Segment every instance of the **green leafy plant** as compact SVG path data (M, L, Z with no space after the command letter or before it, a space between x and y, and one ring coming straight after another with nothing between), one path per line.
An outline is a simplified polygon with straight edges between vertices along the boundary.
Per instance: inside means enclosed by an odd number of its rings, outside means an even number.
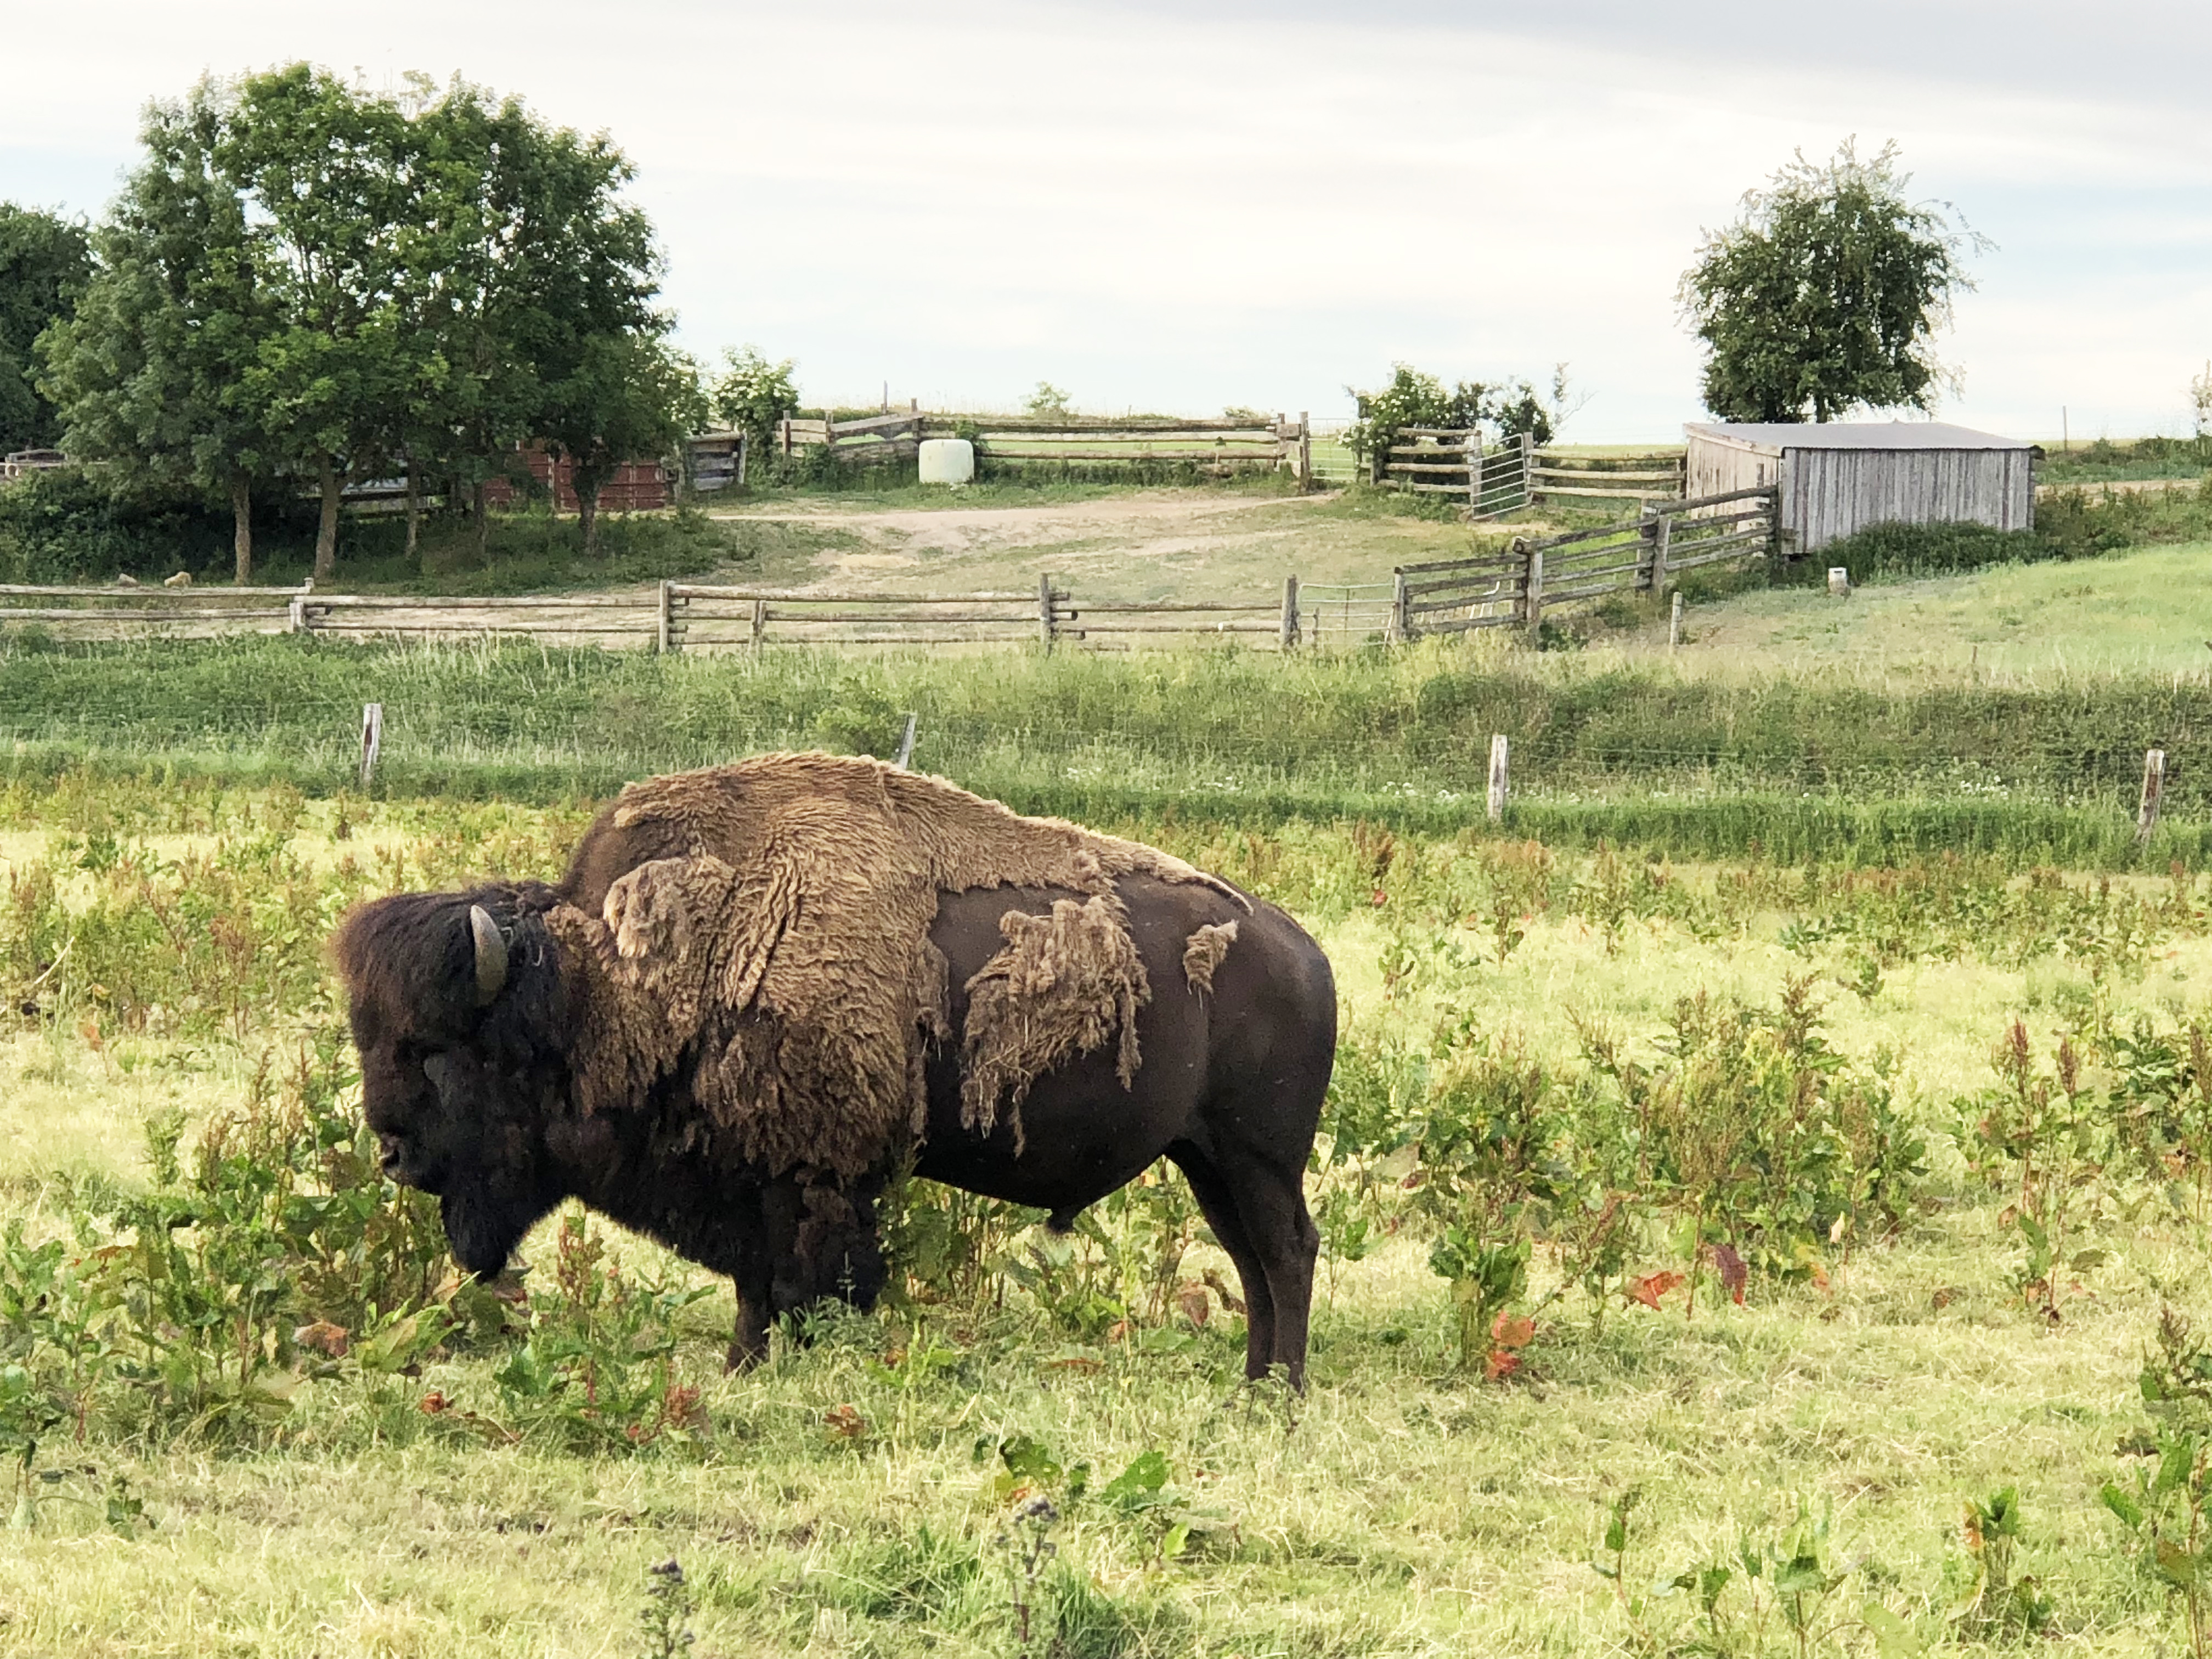
M2039 1633L2049 1622L2053 1608L2033 1578L2014 1577L2014 1557L2022 1533L2022 1513L2017 1487L2006 1486L1983 1498L1970 1498L1965 1506L1960 1534L1973 1576L1954 1621L1966 1632L1989 1639Z
M2162 1307L2154 1350L2146 1358L2138 1382L2150 1419L2149 1433L2136 1444L2154 1461L2152 1468L2136 1470L2127 1482L2106 1481L2099 1492L2101 1502L2125 1528L2145 1570L2183 1603L2192 1652L2200 1659L2212 1652L2212 1532L2207 1529L2207 1504L2212 1498L2212 1355L2189 1322L2170 1307Z

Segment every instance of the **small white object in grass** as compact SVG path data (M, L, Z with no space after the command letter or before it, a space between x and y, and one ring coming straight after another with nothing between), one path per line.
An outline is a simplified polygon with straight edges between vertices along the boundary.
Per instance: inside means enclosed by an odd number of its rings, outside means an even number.
M179 588L191 586L192 579L188 570L179 570L170 577L165 580L162 585L168 588Z
M975 469L974 445L969 441L957 439L932 439L921 441L917 455L920 483L957 485L973 482Z
M1847 597L1852 590L1848 570L1846 567L1830 567L1827 574L1828 589L1832 597Z

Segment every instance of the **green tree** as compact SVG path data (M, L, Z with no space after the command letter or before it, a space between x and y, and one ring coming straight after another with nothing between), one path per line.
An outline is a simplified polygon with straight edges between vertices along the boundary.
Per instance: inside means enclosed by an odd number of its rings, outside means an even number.
M1685 316L1707 349L1702 392L1706 409L1723 421L1780 422L1827 421L1857 407L1932 409L1938 391L1956 379L1932 354L1932 336L1950 319L1953 296L1972 289L1964 258L1990 246L1966 228L1948 204L1911 202L1893 143L1863 161L1848 141L1828 162L1809 162L1801 152L1764 187L1747 192L1739 222L1708 237L1677 293Z
M0 452L56 445L62 429L58 412L34 386L34 341L51 325L72 314L76 298L93 274L89 239L83 225L47 212L0 201Z
M252 576L252 489L276 472L282 461L246 381L276 325L275 301L258 280L245 203L218 163L228 99L220 84L204 82L182 101L151 105L140 128L146 158L131 176L111 217L93 237L98 264L70 317L53 324L39 340L40 390L57 408L64 447L83 459L108 462L114 489L191 489L228 498L233 510L235 576L242 584Z
M413 240L440 251L447 228L434 202L423 199L421 134L393 99L359 94L332 76L302 63L240 80L218 155L228 175L256 207L251 234L258 280L274 298L281 325L264 339L246 380L267 427L303 471L318 482L321 504L313 572L319 581L334 574L340 500L346 481L375 475L394 458L409 411L441 391L444 368L436 333L412 326L405 296Z
M625 462L665 455L704 421L705 404L696 366L647 331L634 331L590 336L574 373L550 389L542 433L555 453L570 461L586 553L598 551L598 499L605 483Z

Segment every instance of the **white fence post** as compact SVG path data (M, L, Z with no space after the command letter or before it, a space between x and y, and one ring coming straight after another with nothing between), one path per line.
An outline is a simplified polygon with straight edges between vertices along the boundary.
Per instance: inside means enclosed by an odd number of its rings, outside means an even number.
M380 746L383 711L381 703L368 703L363 705L359 772L359 785L364 791L370 787Z
M2137 843L2139 848L2147 847L2159 818L2162 796L2166 755L2162 749L2149 749L2146 753L2137 827Z
M1488 777L1487 817L1491 823L1502 822L1507 801L1510 744L1506 734L1493 734L1491 743Z

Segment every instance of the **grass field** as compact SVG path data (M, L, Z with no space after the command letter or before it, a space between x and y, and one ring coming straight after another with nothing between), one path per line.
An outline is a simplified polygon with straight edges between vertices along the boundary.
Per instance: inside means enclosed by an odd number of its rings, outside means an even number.
M1507 734L1515 757L1511 831L1707 856L1747 849L1876 858L1993 847L2072 865L2136 862L2131 822L2145 749L2168 750L2167 819L2150 861L2203 856L2212 781L2191 759L2212 718L2212 608L2200 596L2201 544L1867 587L1841 601L1809 588L1753 590L1691 607L1686 646L1669 654L1658 613L1629 608L1582 649L1532 652L1498 638L1297 655L1203 648L1133 655L771 652L757 660L488 644L392 647L294 640L56 647L33 635L0 639L0 769L29 790L58 768L86 763L138 776L286 782L319 795L342 789L354 770L362 702L385 706L382 792L552 801L607 792L629 777L785 745L890 754L915 712L918 763L1031 809L1108 817L1180 811L1266 826L1293 816L1360 815L1406 828L1448 830L1480 819L1491 734Z
M1424 1656L1483 1652L1947 1653L2054 1640L2086 1653L2160 1654L2185 1644L2185 1609L2099 1493L2132 1482L2148 1422L2136 1382L2162 1306L2208 1314L2194 1097L2143 1080L2212 1000L2212 927L2202 882L2064 880L1956 860L1861 876L1752 863L1676 867L1352 827L1122 823L1276 896L1308 920L1339 968L1347 1035L1314 1190L1327 1237L1311 1392L1237 1387L1237 1319L1203 1283L1223 1268L1171 1181L1109 1205L1058 1255L1015 1212L981 1217L978 1258L924 1273L882 1314L831 1318L757 1374L722 1376L727 1291L629 1237L550 1222L526 1246L537 1288L522 1328L322 1352L316 1275L249 1169L280 1169L349 1109L318 942L339 906L364 890L554 868L577 811L303 799L282 791L140 793L78 778L5 803L0 969L14 1027L0 1050L0 1212L9 1226L0 1323L0 1430L52 1387L69 1407L31 1460L30 1507L0 1548L0 1653L665 1655L641 1620L653 1563L681 1562L697 1654ZM1619 1113L1673 1055L1723 1067L1796 1056L1778 1085L1856 1149L1841 1221L1790 1210L1786 1193L1838 1178L1811 1141L1707 1213L1690 1164L1637 1164ZM2018 1018L2050 1105L2057 1036L2080 1058L2072 1118L1991 1129L2011 1097L1990 1054ZM27 1297L28 1249L51 1237L121 1300L89 1304L112 1336L64 1363L64 1295ZM1467 1332L1446 1242L1533 1240L1528 1277ZM160 1280L143 1280L120 1215L170 1191L198 1216ZM1695 1307L1660 1276L1691 1266L1690 1210L1751 1264L1740 1304L1705 1264ZM1715 1010L1818 1008L1809 1034L1757 1023L1683 1049L1683 997ZM1539 1101L1555 1139L1502 1161L1452 1132ZM194 1255L230 1294L201 1336L153 1312L196 1285ZM2063 1194L2064 1267L2036 1278L2022 1208L2051 1222ZM1624 1216L1591 1288L1588 1199L1603 1188ZM1893 1107L1877 1151L1845 1105ZM251 1243L264 1279L213 1273ZM1966 1530L1972 1503L2017 1520ZM384 1237L360 1273L410 1248Z
M1581 651L1426 646L1290 660L1227 650L1123 658L769 656L757 663L489 646L388 648L295 641L0 649L0 1449L13 1448L15 1525L0 1536L0 1655L673 1656L672 1620L705 1655L1374 1656L1504 1652L1758 1655L2187 1651L2212 1447L2211 1356L2175 1321L2212 1319L2212 788L2191 761L2212 712L2212 672L2188 662L2197 548L1824 593L1755 591L1693 608L1690 642L1670 659L1637 618ZM1241 1387L1234 1282L1172 1176L1101 1204L1064 1245L1022 1213L911 1188L892 1218L908 1273L883 1310L826 1316L755 1374L724 1376L728 1288L580 1214L542 1225L520 1304L451 1280L432 1212L383 1187L361 1154L349 1060L322 944L346 904L374 892L553 872L598 798L626 776L786 743L882 752L917 709L920 763L1007 799L1152 840L1281 902L1310 927L1337 968L1345 1036L1310 1189L1325 1239L1310 1392ZM2169 746L2170 817L2146 857L2132 846L2133 775L2147 741ZM1498 830L1480 820L1480 770L1494 730L1513 734L1517 795ZM386 772L372 796L348 787L359 702L386 703ZM2063 658L2042 656L2052 616L2075 630Z

